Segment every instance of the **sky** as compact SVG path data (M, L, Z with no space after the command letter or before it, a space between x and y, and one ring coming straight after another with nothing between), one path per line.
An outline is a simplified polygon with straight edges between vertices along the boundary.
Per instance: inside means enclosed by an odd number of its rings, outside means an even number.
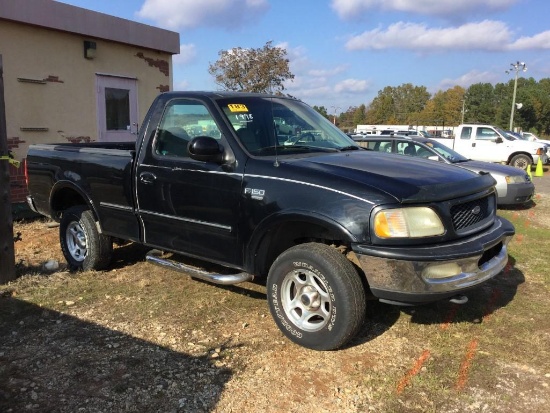
M261 48L270 40L274 46L285 48L295 78L285 83L285 91L311 105L324 106L330 114L338 114L353 106L368 105L386 85L396 87L406 83L426 87L431 94L459 85L466 88L475 83L506 83L515 76L511 63L526 62L527 72L520 71L518 75L539 80L550 76L550 23L547 0L63 0L60 2L178 32L180 36L180 54L173 57L173 72L174 90L219 90L207 68L218 59L218 52L236 47Z

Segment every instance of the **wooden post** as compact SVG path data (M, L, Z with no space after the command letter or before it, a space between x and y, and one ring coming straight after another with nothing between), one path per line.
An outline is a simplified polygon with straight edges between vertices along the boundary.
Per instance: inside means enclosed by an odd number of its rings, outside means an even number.
M3 66L2 56L0 53L0 284L4 284L16 278L15 269L15 258L13 234L13 221L11 205L9 165L9 156L7 140L7 134L4 93Z

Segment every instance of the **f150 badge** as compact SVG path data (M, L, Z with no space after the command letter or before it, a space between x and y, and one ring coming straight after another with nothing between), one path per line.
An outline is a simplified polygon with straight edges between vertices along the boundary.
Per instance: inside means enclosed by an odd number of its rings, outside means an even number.
M261 189L251 188L246 188L245 187L244 192L245 195L249 195L252 199L259 200L263 200L263 199L265 195L265 190Z

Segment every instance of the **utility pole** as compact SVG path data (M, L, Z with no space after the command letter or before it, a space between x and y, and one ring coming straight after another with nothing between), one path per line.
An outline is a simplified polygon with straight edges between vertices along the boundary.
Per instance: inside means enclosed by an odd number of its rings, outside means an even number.
M0 284L4 284L15 279L15 258L13 234L13 223L10 192L9 157L7 141L7 134L4 93L3 66L2 56L0 53Z
M516 93L517 87L518 73L521 69L523 72L527 72L527 67L525 63L517 61L516 63L511 63L511 69L506 71L506 73L515 72L514 86L513 91L513 95L511 111L509 129L511 131L513 131L513 123L515 107Z

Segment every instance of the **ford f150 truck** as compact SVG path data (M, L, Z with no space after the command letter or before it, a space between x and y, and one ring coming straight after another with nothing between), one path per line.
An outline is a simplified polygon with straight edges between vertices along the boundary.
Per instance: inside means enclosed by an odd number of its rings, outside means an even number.
M337 349L353 338L364 322L367 299L373 297L387 303L411 305L446 299L465 302L464 292L496 276L507 264L507 246L515 231L511 223L497 215L493 177L430 161L366 151L309 106L293 98L231 92L167 92L156 98L143 122L136 143L39 144L30 147L27 159L29 203L35 211L60 221L60 245L70 267L76 270L104 269L109 265L114 239L129 240L152 248L146 260L214 283L231 284L265 278L269 308L278 327L291 340L303 346L319 350ZM225 271L214 273L185 265L185 255L216 264Z
M489 125L477 124L462 124L456 128L454 137L446 138L436 138L434 139L472 160L482 161L506 164L523 169L525 169L533 164L537 164L540 159L543 164L548 162L547 150L546 145L536 142L532 142L515 139L508 136L506 132L497 127Z

